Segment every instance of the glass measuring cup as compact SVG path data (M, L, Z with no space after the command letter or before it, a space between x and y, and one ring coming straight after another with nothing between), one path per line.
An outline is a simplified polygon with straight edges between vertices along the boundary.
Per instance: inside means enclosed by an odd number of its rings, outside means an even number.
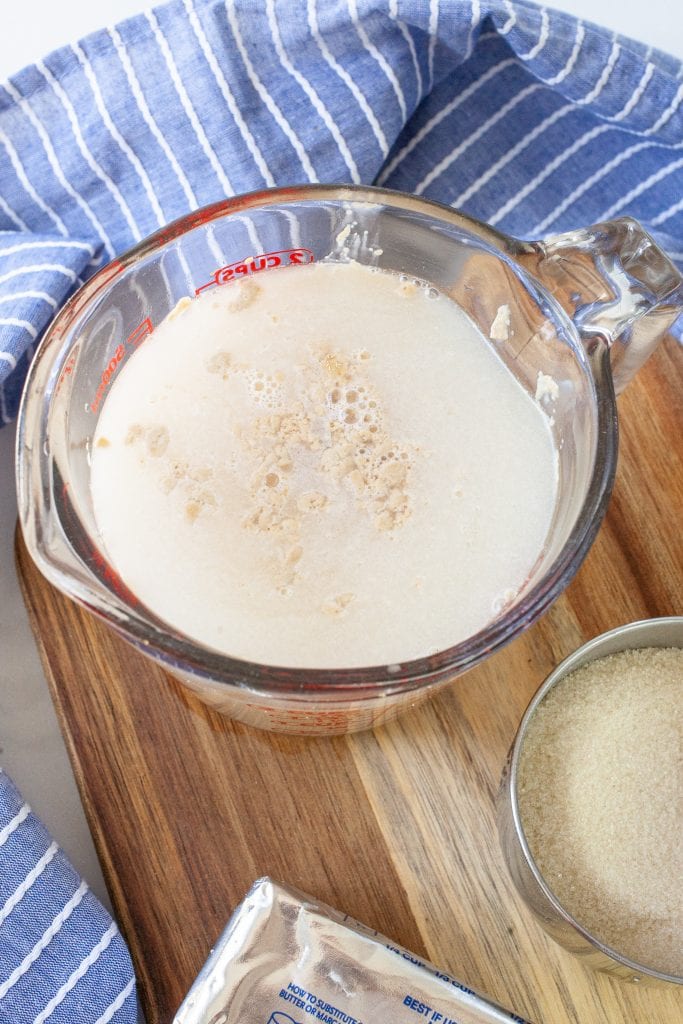
M266 191L231 199L192 214L162 230L99 272L70 300L48 331L31 369L20 411L17 458L20 519L29 551L49 581L94 612L220 711L260 727L298 733L343 733L378 724L419 701L496 650L537 619L573 577L594 538L609 500L616 462L617 426L614 390L625 385L681 311L683 295L680 275L640 226L627 218L540 242L519 242L444 206L408 195L363 187L307 186ZM440 653L400 664L348 669L293 669L238 660L209 649L176 631L137 600L117 574L99 540L89 485L91 441L107 391L124 363L183 297L227 285L233 280L324 259L354 260L428 281L461 305L523 387L549 406L559 458L558 494L551 527L542 553L513 602L479 633Z

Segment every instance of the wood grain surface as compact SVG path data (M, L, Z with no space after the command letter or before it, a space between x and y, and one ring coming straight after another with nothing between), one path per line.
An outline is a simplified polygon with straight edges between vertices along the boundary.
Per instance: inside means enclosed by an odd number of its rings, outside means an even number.
M18 541L18 565L27 604L116 913L132 952L148 1024L169 1022L232 911L255 879L265 874L294 885L371 926L538 1024L674 1024L683 1020L683 989L633 986L590 971L547 937L512 889L500 852L495 828L494 797L508 748L527 702L548 672L572 649L604 630L638 618L680 613L683 568L683 350L668 338L620 399L621 445L618 476L607 518L582 569L563 597L524 635L421 708L376 731L338 738L292 738L255 731L210 712L171 678L45 582Z

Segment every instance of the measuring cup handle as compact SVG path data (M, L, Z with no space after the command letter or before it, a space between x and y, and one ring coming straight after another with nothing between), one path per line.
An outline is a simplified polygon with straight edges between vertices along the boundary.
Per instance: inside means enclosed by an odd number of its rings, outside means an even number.
M556 298L574 322L590 355L605 343L609 348L615 392L620 393L683 311L683 279L671 261L639 223L631 218L625 217L527 244L520 260Z

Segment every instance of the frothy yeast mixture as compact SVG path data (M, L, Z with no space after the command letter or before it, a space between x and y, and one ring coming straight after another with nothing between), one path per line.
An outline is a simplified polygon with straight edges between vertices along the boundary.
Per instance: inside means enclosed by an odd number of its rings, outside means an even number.
M316 668L365 666L406 661L449 647L484 627L519 589L543 546L552 515L557 482L556 454L545 414L519 384L458 306L428 286L353 263L312 265L259 274L181 302L122 368L104 402L92 449L92 496L103 547L123 580L145 605L184 634L226 654L263 663Z

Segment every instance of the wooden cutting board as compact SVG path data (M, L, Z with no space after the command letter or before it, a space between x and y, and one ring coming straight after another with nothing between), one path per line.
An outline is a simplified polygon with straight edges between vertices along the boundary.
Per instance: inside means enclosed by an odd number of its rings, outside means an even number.
M255 879L265 874L293 885L346 912L538 1024L675 1024L683 1019L683 988L639 988L590 971L548 938L514 892L499 851L493 804L506 754L525 706L545 675L571 650L599 632L638 618L683 613L683 350L668 339L620 399L621 445L618 478L606 520L584 566L561 600L524 636L456 682L434 701L377 731L339 738L293 738L258 732L220 717L183 691L179 684L47 584L35 569L19 539L17 553L24 594L118 920L130 946L149 1024L168 1024L230 914Z

